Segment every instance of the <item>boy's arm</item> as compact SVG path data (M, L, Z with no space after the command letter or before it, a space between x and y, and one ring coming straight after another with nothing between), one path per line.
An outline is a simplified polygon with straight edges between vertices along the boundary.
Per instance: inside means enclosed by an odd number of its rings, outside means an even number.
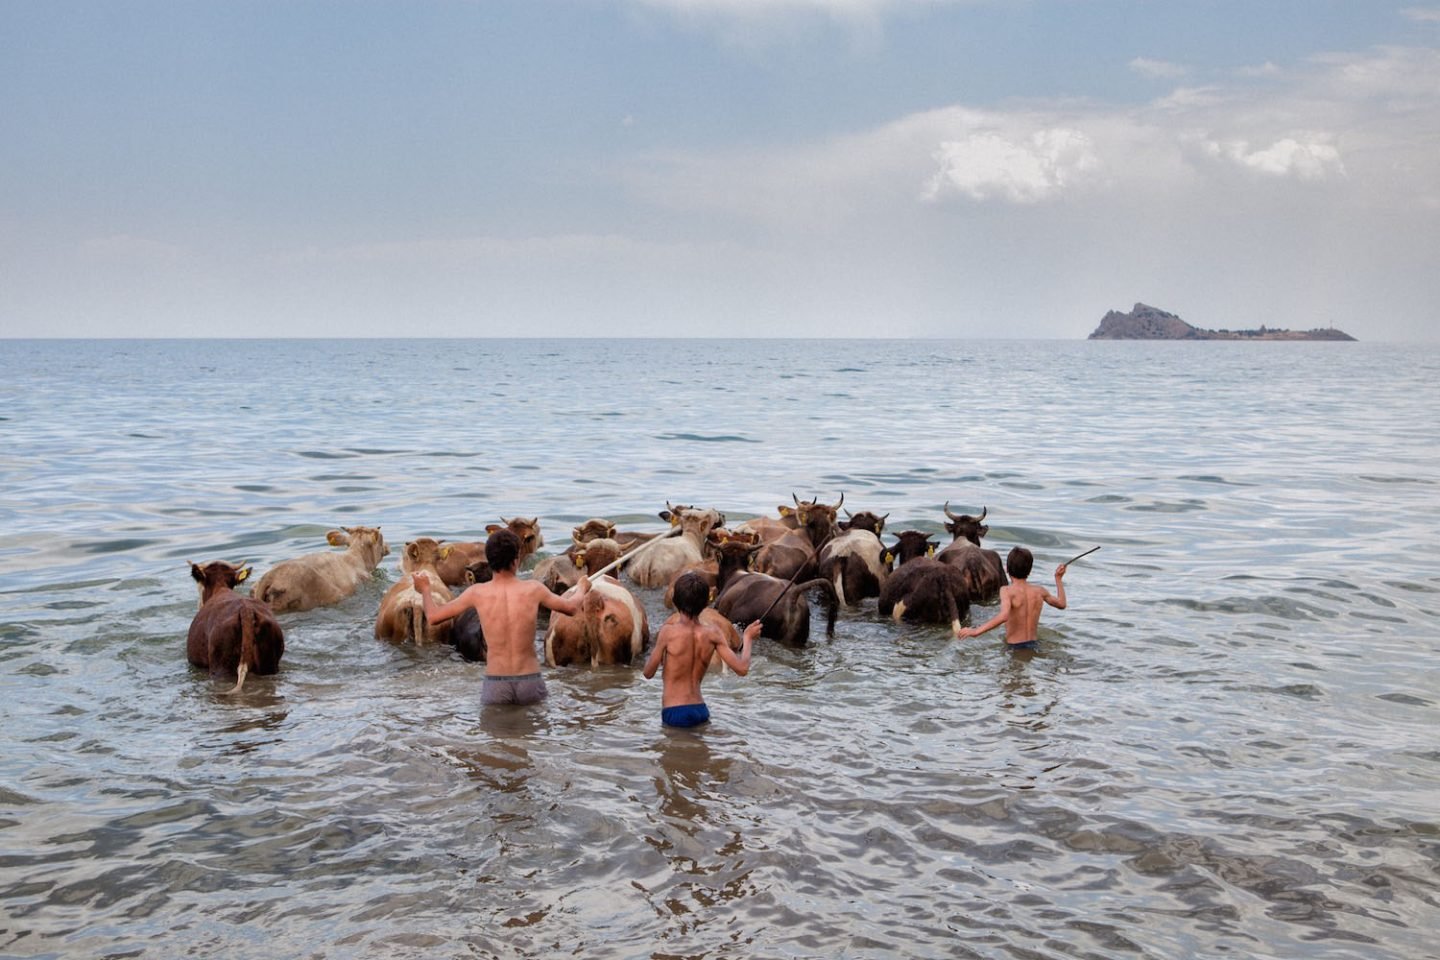
M761 621L757 620L748 625L742 635L742 649L738 655L733 651L718 630L714 631L712 640L715 651L720 657L737 675L745 676L750 668L753 641L759 634L762 628Z
M435 604L430 593L430 581L427 573L417 571L412 576L412 584L421 597L426 620L431 624L439 624L451 619L459 614L470 605L464 598L464 592L459 596L444 604Z
M664 656L666 641L666 632L663 626L661 631L657 636L656 641L644 665L642 673L645 679L652 679Z
M1000 609L995 616L978 628L966 628L955 631L956 638L961 639L977 637L1006 622L1010 614L1011 602L1011 593L1009 588L1002 588L1000 592Z
M576 614L582 607L583 598L591 590L591 583L588 577L582 576L577 584L578 589L574 594L558 595L536 581L530 581L540 590L537 595L539 603L554 612L569 616Z
M1065 609L1067 604L1063 580L1067 567L1064 563L1056 568L1055 575L1056 595L1052 596L1048 591L1044 593L1043 598L1046 603L1058 609Z

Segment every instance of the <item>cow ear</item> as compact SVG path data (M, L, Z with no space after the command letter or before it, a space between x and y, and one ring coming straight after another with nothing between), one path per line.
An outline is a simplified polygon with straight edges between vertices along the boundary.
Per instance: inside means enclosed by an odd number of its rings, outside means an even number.
M439 559L442 560L448 559L453 551L453 546L447 545L440 550Z
M501 524L487 524L486 529L487 534L492 534L504 528Z
M239 569L236 574L236 582L239 583L243 582L248 579L252 571L252 567L246 566Z
M192 578L198 582L204 583L204 574L201 568L193 562L189 562L190 569Z
M893 564L894 558L893 553L887 550L884 555L884 562L887 566Z
M668 510L659 511L658 515L660 519L670 522L673 526L675 522L672 515L672 511Z
M781 505L777 508L782 518L792 516L795 512L794 508L787 505Z
M332 546L344 546L348 545L349 537L346 533L340 530L332 530L327 532L326 537L327 543Z
M414 542L406 543L405 550L405 554L407 558L414 562L418 562L418 545Z
M936 544L932 543L927 543L926 557L934 557L936 550Z
M584 570L586 564L584 551L577 551L573 558L573 562L576 568L580 570Z

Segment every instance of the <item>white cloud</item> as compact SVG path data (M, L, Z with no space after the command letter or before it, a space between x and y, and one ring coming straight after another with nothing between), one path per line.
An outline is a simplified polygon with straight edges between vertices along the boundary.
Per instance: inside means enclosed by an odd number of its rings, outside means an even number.
M1138 57L1131 60L1128 65L1133 72L1145 77L1157 79L1174 79L1185 75L1189 71L1185 66L1171 62L1143 57Z
M1001 199L1016 203L1037 203L1051 198L1099 166L1092 140L1077 129L1055 128L1036 131L1024 140L1013 140L994 132L976 133L962 140L942 142L935 155L939 168L924 190L925 199L936 200L957 193L975 200Z
M1228 160L1244 168L1268 175L1280 177L1291 176L1303 181L1320 181L1332 176L1344 176L1345 169L1339 152L1323 134L1301 141L1289 136L1278 140L1267 147L1253 150L1244 140L1225 143L1210 141L1204 146L1211 156Z
M1432 7L1414 7L1402 9L1401 14L1406 18L1418 22L1435 22L1440 23L1440 8Z

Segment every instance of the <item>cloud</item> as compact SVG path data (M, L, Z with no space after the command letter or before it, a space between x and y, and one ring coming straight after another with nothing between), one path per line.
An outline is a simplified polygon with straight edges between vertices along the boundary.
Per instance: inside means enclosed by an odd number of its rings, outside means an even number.
M1417 22L1431 22L1440 23L1440 8L1432 7L1414 7L1401 9L1401 15L1410 20Z
M1268 175L1278 177L1291 176L1303 181L1319 181L1334 176L1344 176L1345 170L1339 151L1329 142L1330 136L1314 135L1303 142L1287 136L1264 148L1252 149L1244 140L1225 143L1210 141L1205 144L1205 149L1211 156L1228 160L1244 168Z
M980 201L996 198L1016 203L1036 203L1052 198L1099 166L1092 140L1077 129L1055 128L1036 131L1022 141L1012 140L993 132L976 133L962 140L941 142L935 156L939 169L924 189L925 199L938 200L955 193Z
M1132 71L1144 77L1156 79L1173 79L1183 76L1188 73L1188 68L1182 65L1166 61L1140 57L1131 60L1128 65Z

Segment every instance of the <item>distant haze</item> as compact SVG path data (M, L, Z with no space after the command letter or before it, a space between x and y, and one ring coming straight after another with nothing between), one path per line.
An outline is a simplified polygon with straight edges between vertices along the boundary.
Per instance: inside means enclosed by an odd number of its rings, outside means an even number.
M1206 329L1340 327L1363 340L1436 340L1440 272L1440 5L1326 0L1218 0L1206 4L1102 0L250 0L9 3L0 14L0 336L767 336L1085 338L1107 311L1145 301Z

